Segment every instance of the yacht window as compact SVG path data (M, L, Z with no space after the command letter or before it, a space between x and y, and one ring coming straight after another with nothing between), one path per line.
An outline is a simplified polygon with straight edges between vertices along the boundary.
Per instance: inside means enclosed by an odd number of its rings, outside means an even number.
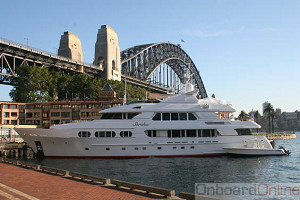
M168 137L172 137L172 131L170 130L168 130Z
M130 131L121 131L120 134L121 137L131 137L132 136L132 132Z
M110 148L106 148L106 150L110 150Z
M196 137L197 134L195 133L198 131L194 130L187 130L187 137Z
M196 116L192 113L188 113L189 120L197 120Z
M202 137L210 137L211 135L211 130L209 129L205 129L203 130L202 131Z
M140 113L128 113L127 116L128 114L128 119L132 119L133 118Z
M157 147L157 149L161 150L161 147Z
M162 116L163 120L170 120L170 113L162 113Z
M172 130L172 137L180 137L180 130Z
M184 145L183 147L182 145L181 149L185 149Z
M180 119L181 120L187 120L187 113L179 113Z
M114 114L115 113L103 113L100 118L103 119L112 119Z
M181 130L181 137L185 137L185 130Z
M178 120L179 118L178 117L178 113L171 113L171 120Z
M194 149L194 146L189 147L192 149Z
M154 117L153 116L152 120L159 121L161 120L161 113L156 113Z
M142 147L142 150L146 150L146 147Z
M150 137L156 137L156 130L148 130L146 133L147 136Z
M198 137L203 137L202 134L202 130L198 130Z
M113 119L122 119L122 113L115 113L113 117Z
M115 137L116 135L117 134L113 131L96 131L95 133L95 137Z
M141 109L141 106L135 106L137 107L133 107L133 109Z
M252 135L251 132L251 130L249 129L234 129L237 131L238 135Z
M100 115L100 119L131 119L140 113L103 113Z
M176 149L176 147L173 147L173 149Z
M80 131L78 134L79 137L90 137L91 135L92 134L88 131Z
M127 149L123 147L122 150L126 150Z

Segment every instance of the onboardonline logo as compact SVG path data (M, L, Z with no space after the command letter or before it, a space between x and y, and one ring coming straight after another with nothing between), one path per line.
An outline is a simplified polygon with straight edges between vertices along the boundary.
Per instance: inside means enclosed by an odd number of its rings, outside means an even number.
M271 198L288 199L300 199L300 183L195 183L195 195L214 196L227 198L238 197L247 197L247 199L251 199L251 198L255 199L260 198L267 199Z

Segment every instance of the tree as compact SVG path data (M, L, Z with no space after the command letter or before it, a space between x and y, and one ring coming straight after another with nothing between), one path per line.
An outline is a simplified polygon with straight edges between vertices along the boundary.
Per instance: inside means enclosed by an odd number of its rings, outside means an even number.
M258 122L258 118L261 117L261 116L258 110L256 112L255 110L254 116L255 122Z
M239 115L239 117L238 115L239 120L244 121L247 116L247 113L243 110L242 110Z
M13 101L20 102L37 102L54 101L54 95L56 90L56 86L54 78L47 68L38 67L30 66L19 66L17 70L18 77L14 78L18 85L14 87L9 94Z
M48 68L35 67L31 66L20 66L17 70L18 77L14 79L18 84L11 90L10 95L13 101L22 102L41 102L59 100L71 100L75 98L81 100L86 98L93 99L97 99L99 91L103 88L107 81L109 82L113 89L117 94L117 98L123 98L124 94L124 90L125 86L123 82L98 78L92 78L85 74L76 74L71 76L67 75L62 75L58 72L53 71L49 71ZM145 99L146 94L146 89L127 84L127 96L133 98Z
M268 130L270 134L271 130L271 112L275 111L274 110L273 107L269 102L264 109L263 111L265 114L265 112L268 114L269 128Z
M271 110L270 114L271 120L271 124L272 130L271 130L273 134L274 132L274 119L277 115L276 111L274 109L272 110Z

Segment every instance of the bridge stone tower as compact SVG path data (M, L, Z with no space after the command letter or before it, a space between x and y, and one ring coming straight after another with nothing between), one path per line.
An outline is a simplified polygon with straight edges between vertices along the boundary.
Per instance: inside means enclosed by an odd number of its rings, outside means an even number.
M72 59L73 60L83 62L83 55L81 46L81 42L77 35L76 35L68 31L63 33L65 34L61 36L60 45L58 51L58 55L61 56Z
M121 81L121 67L120 54L120 50L118 42L118 37L116 33L113 28L112 28L107 25L102 25L100 30L99 28L97 36L97 41L95 45L95 52L94 65L101 66L103 67L104 71L104 73L103 78Z

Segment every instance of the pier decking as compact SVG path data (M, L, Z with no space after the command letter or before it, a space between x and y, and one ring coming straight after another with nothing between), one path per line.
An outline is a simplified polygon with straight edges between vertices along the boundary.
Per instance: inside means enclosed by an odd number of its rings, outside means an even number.
M0 200L14 199L27 200L29 199L34 200L40 199L45 200L53 200L51 199L61 200L65 199L80 200L84 199L87 200L97 199L114 200L123 200L128 199L132 200L136 199L140 200L157 199L165 199L167 198L158 196L129 190L115 187L96 184L91 184L51 175L24 168L3 163L0 162L0 169L1 173L0 178Z

